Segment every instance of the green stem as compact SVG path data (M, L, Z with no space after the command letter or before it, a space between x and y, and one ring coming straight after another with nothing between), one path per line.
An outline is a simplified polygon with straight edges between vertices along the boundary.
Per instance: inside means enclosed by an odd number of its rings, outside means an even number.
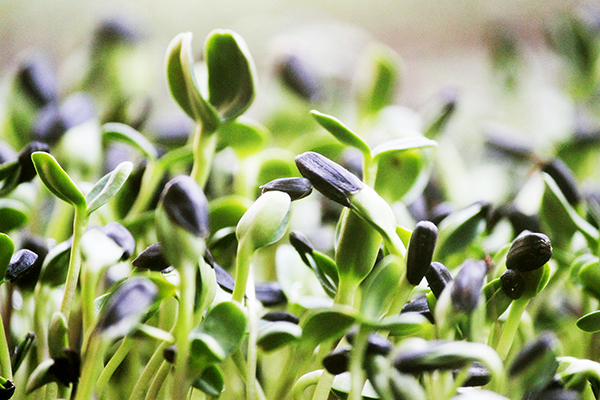
M246 394L246 400L255 400L256 396L256 384L257 352L258 322L255 307L256 300L255 295L253 273L252 265L250 263L247 290L248 327L249 331L248 340L247 363Z
M233 362L241 377L245 381L248 375L247 370L247 364L244 359L239 349L231 357ZM254 382L255 388L255 393L259 400L266 400L266 397L259 382L255 378Z
M49 357L49 350L47 336L47 323L46 319L47 305L48 302L46 292L43 285L39 282L35 286L34 295L35 306L34 309L34 326L37 354L37 365Z
M324 370L316 370L308 373L299 378L294 385L292 389L292 392L294 400L302 400L303 398L304 391L309 387L317 384L324 372Z
M12 381L13 379L11 362L10 357L10 353L7 340L8 340L5 333L3 320L0 314L0 367L2 372L2 376L7 379Z
M82 311L83 337L86 337L93 324L95 317L95 310L94 301L96 297L96 288L99 278L95 268L83 268L81 275L81 293Z
M365 376L363 368L363 363L368 343L369 331L362 326L361 325L354 339L353 346L351 351L350 360L351 386L351 390L349 394L349 399L354 400L362 400L362 391L365 380Z
M97 393L100 395L104 392L111 378L116 370L121 364L135 343L135 342L130 336L126 336L115 353L110 359L102 371L99 377L96 385L97 389Z
M502 360L506 360L514 339L516 333L518 329L522 315L530 300L530 298L523 298L513 301L499 341L496 350Z
M400 279L391 305L386 315L388 316L395 315L400 313L403 307L409 299L410 295L414 288L408 281L406 278L406 273L404 273Z
M154 378L151 383L145 398L145 400L153 400L157 399L160 392L168 375L168 374L172 367L167 361L163 361Z
M275 395L273 398L280 399L285 399L298 373L303 372L306 368L306 366L311 359L310 354L301 347L295 347L289 355L278 381L277 389L274 391Z
M317 386L313 395L312 400L328 400L334 378L334 376L326 371L323 371L318 381Z
M212 133L204 132L202 124L198 124L194 135L193 154L194 158L193 167L190 176L198 183L201 188L204 188L209 175L216 147L216 133Z
M187 375L187 367L190 348L189 343L189 335L192 327L193 315L193 308L195 296L196 264L187 262L178 269L180 274L180 296L179 309L176 324L174 330L177 352L175 367L174 383L172 395L172 400L179 400L184 399L189 389L189 381Z
M334 300L334 304L345 305L352 307L354 303L354 300L359 283L354 279L345 279L345 276L340 276L338 287ZM352 276L347 278L353 278Z
M163 341L157 348L146 365L143 371L133 389L128 400L142 400L144 393L161 367L164 361L163 350L171 343ZM171 369L171 364L167 366Z
M67 277L66 284L60 309L63 314L69 320L76 293L78 280L81 267L81 253L79 244L82 236L85 231L87 223L87 210L82 207L76 207L73 225L73 240L71 250Z
M156 162L149 161L145 168L139 190L139 193L129 211L128 211L126 219L128 220L146 210L154 194L154 190L159 183L162 177L163 169L158 166Z
M254 249L249 241L244 236L238 244L236 259L235 284L232 296L232 300L243 303L245 293L249 274L251 257L254 251Z
M92 336L88 343L87 349L84 355L84 361L80 379L76 394L75 400L87 400L91 399L94 391L94 385L101 372L102 363L98 361L104 356L104 351L108 345L108 342L103 340L103 338L99 336Z

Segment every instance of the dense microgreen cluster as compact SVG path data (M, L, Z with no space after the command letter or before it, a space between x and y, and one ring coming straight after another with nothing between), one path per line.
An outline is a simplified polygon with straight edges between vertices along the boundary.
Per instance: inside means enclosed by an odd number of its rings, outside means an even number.
M596 332L600 331L600 197L580 184L596 166L599 132L579 133L543 152L496 134L485 137L485 149L517 177L505 185L502 201L463 201L473 184L462 169L460 155L448 133L461 96L446 92L434 113L422 117L393 103L402 74L400 57L380 43L367 50L357 95L331 101L327 86L297 55L289 55L275 67L277 106L260 122L249 116L257 91L257 71L244 39L230 30L215 30L206 37L201 61L195 61L191 32L177 35L167 47L165 66L167 88L181 111L183 132L171 121L167 129L152 132L150 103L135 91L137 83L124 79L124 67L145 68L135 56L140 38L127 26L112 20L97 29L85 74L68 89L58 88L54 70L39 55L25 60L8 77L0 106L0 399L241 399L256 400L309 399L598 399L600 395L600 356ZM570 17L547 32L552 48L567 61L568 94L597 126L600 34L584 18ZM516 91L517 46L505 32L490 42L493 65L507 91ZM344 121L313 108L344 115ZM301 125L290 109L306 118Z

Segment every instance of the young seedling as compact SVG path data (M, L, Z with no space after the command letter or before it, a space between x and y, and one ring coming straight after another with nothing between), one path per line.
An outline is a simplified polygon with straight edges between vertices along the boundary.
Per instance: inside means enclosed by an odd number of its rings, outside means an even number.
M198 81L195 75L191 47L192 33L183 33L174 38L167 51L166 62L167 77L171 94L180 106L197 124L193 146L194 162L191 175L201 187L205 185L215 151L217 136L214 134L222 123L234 120L246 111L254 99L256 82L253 61L242 38L232 31L217 30L208 35L205 45L205 58L208 76L206 82L208 90L208 99L204 98L200 92L199 86L204 86L204 82Z
M213 299L216 288L216 279L212 270L202 260L205 248L205 239L208 235L208 206L206 198L202 190L195 180L188 176L182 175L171 180L166 186L161 196L160 204L156 211L157 231L165 258L173 265L179 274L179 304L176 324L174 330L175 341L178 351L178 355L175 367L175 375L177 384L173 386L172 396L173 400L183 398L189 389L191 382L188 372L188 361L190 350L189 335L195 320L194 313L194 305L196 294L196 274L200 266L201 285L199 289L205 298L196 311L199 316Z

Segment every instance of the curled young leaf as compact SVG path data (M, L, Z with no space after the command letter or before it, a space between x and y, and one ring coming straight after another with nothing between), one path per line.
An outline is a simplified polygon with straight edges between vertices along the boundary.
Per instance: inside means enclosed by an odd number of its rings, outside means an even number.
M224 387L225 379L223 373L219 367L215 365L209 365L201 374L201 375L195 378L192 383L192 387L201 391L210 396L215 397L219 397L223 391Z
M44 261L40 275L40 282L51 287L56 287L65 283L68 270L68 263L72 246L72 239L68 240L58 244L49 251Z
M271 135L267 127L254 120L242 115L234 120L225 122L220 125L218 139L217 152L227 147L232 148L239 158L244 159L258 152L266 146Z
M370 47L367 54L367 61L368 65L365 68L364 76L359 95L361 99L360 104L363 113L369 115L374 114L393 103L398 85L401 79L401 74L402 60L394 50L389 47L382 44L377 44Z
M67 319L63 313L59 311L53 313L48 329L48 349L50 357L55 359L64 356L64 349L68 347L68 324Z
M302 337L302 341L307 347L312 348L326 340L343 336L355 321L355 316L345 311L333 309L310 310L306 318L300 323L303 331Z
M190 359L195 369L202 370L208 366L222 361L233 354L239 347L246 333L247 319L244 311L238 303L234 302L221 302L210 309L204 319L190 334L191 343L190 347L191 357Z
M8 232L20 228L28 222L31 212L30 208L20 201L12 198L0 198L0 232Z

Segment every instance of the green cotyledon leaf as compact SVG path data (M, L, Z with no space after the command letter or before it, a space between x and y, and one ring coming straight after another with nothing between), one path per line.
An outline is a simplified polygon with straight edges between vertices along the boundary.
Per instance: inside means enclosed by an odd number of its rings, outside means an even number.
M86 198L69 176L62 168L54 157L48 153L44 152L34 152L31 156L38 175L46 187L56 196L62 200L77 207L85 208L87 204Z
M237 33L227 30L214 30L208 37L205 44L205 55L208 72L208 83L209 101L215 108L223 121L233 120L245 112L253 102L256 90L255 67L245 42Z

